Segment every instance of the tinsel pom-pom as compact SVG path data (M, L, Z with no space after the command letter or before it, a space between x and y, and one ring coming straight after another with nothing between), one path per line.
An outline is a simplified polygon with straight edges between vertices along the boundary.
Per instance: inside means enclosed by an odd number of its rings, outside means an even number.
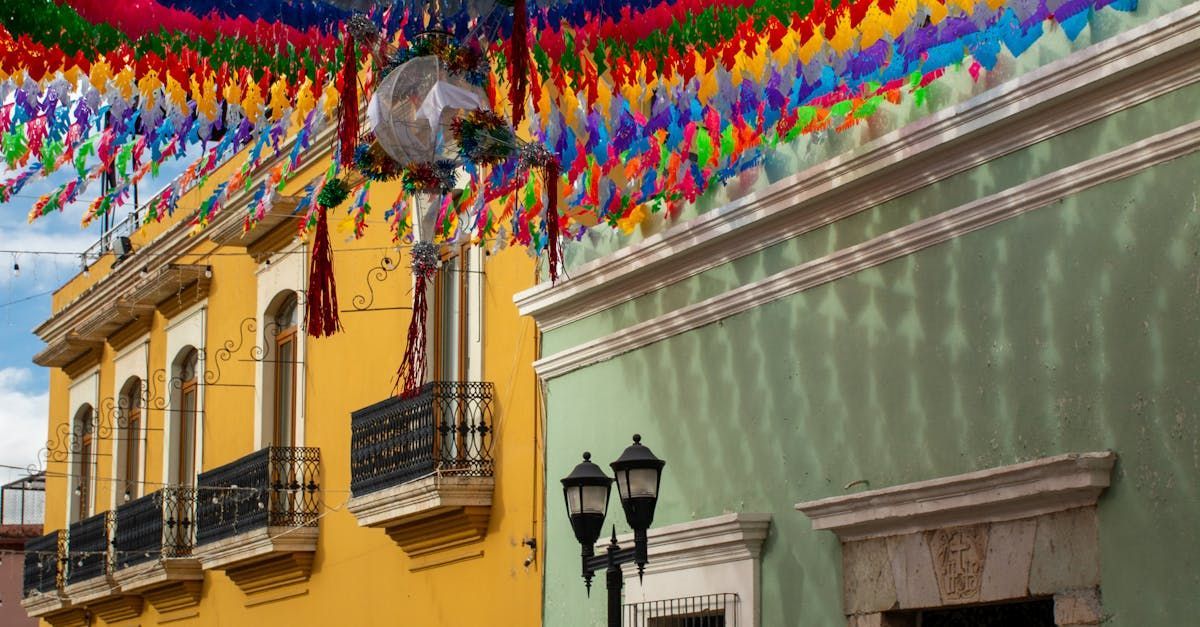
M317 201L318 206L327 209L336 207L342 204L348 197L351 191L347 183L340 179L335 178L327 182L318 196Z
M455 185L458 163L450 160L440 160L433 162L422 162L410 164L406 167L402 179L402 186L405 191L410 194L418 193L445 194L453 190Z
M455 118L451 124L451 133L457 143L460 156L465 160L476 164L490 166L503 162L512 156L516 149L515 134L505 119L491 111L477 109Z
M367 16L361 13L356 13L349 18L346 24L348 33L353 39L356 42L363 45L372 45L378 38L380 33L377 25Z
M384 151L375 141L367 143L360 143L357 147L355 153L355 162L354 167L368 179L374 181L393 181L404 175L404 168Z
M427 358L425 352L427 329L428 303L426 293L430 281L436 272L439 260L438 247L430 242L422 241L415 243L411 251L414 282L412 316L407 334L407 342L401 365L397 372L396 387L402 396L407 397L416 393L424 383Z
M411 251L412 260L411 265L414 273L429 275L436 271L440 260L437 245L426 241L419 241L414 244Z

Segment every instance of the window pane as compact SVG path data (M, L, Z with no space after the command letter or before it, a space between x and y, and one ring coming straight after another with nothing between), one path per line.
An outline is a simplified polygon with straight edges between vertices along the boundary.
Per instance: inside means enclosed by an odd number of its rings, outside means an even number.
M293 337L289 337L279 344L277 352L275 396L275 420L274 443L279 446L290 446L294 445L293 426L294 402L295 344Z
M438 311L441 317L438 321L440 344L438 348L441 368L436 374L438 380L451 381L459 381L461 344L460 329L461 304L460 300L460 287L462 276L458 257L445 261L441 270L442 276L439 285L440 290Z
M195 470L196 402L196 390L194 386L189 386L184 389L181 395L180 432L179 474L178 479L180 485L187 486L192 485Z

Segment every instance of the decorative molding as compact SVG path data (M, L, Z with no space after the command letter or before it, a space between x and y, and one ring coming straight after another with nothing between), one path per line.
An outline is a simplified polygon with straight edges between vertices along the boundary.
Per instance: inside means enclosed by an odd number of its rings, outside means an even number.
M119 592L119 588L108 575L102 575L65 586L64 593L73 606L85 606L111 597Z
M49 620L53 616L67 613L74 607L70 600L58 590L50 593L35 593L21 600L21 606L31 618L38 618Z
M645 575L694 569L715 564L723 564L744 560L756 560L760 558L762 545L767 536L772 517L771 513L728 513L717 516L648 530L648 548L649 562L645 567ZM618 535L618 543L632 546L633 534ZM596 555L602 555L607 549L608 541L604 540L596 545ZM636 573L636 564L626 564L626 576Z
M249 597L256 594L286 587L297 593L310 576L318 538L318 527L268 527L254 530L198 547L195 552L203 570L222 570ZM255 604L258 600L247 599L248 604Z
M1045 206L1092 187L1126 178L1154 166L1200 150L1200 125L1198 121L1171 130L930 217L699 302L642 322L535 361L533 366L544 381L674 336L902 257Z
M1022 519L1095 505L1100 493L1109 485L1111 470L1116 459L1114 451L1065 454L1018 464L854 494L798 503L795 507L810 518L814 529L834 531L843 542L861 540L978 524Z
M124 291L136 285L140 279L140 268L149 264L156 269L184 255L197 244L191 221L184 216L157 236L136 249L129 257L70 301L57 308L49 318L35 329L35 334L52 346L59 343L79 321L108 303L115 302ZM250 176L250 185L232 196L225 209L215 216L208 227L214 233L227 228L229 223L241 224L244 212L238 210L253 199L250 190L268 177L271 170L287 159L297 138L293 136L285 140L279 152L262 163ZM312 141L304 162L314 164L331 153L336 128L332 126L322 130Z
M991 90L908 125L844 154L792 175L767 187L574 270L570 278L554 286L544 283L515 295L520 314L534 316L543 331L551 330L914 191L997 158L1200 81L1200 4L1192 4L1015 78Z
M171 612L198 605L203 581L203 574L199 561L192 558L171 558L146 563L115 571L113 577L124 593L141 595L161 614Z
M136 618L141 615L144 604L142 597L134 595L115 594L105 599L87 604L88 610L108 624L118 621Z
M279 226L299 218L294 213L302 199L296 196L278 196L274 201L271 208L253 228L246 232L243 221L226 221L218 228L209 227L207 235L210 240L223 246L249 247L270 235ZM293 221L291 233L294 239L296 229Z
M202 544L195 551L203 571L222 571L248 597L287 587L289 596L308 590L303 587L312 571L312 561L317 552L318 527L264 527L209 544ZM247 599L247 605L257 604L263 598Z
M318 527L263 527L197 547L194 552L203 570L224 570L246 563L264 559L275 553L306 552L315 552L317 548Z
M157 306L167 318L186 307L203 300L207 295L211 274L211 266L170 263L152 271L114 296L111 301L101 303L91 312L78 312L72 318L72 325L67 332L56 340L44 335L49 345L33 358L35 364L47 367L60 367L70 369L71 364L85 357L89 357L108 340L116 347L124 345L140 336L148 329Z
M460 546L482 540L486 535L489 523L495 482L494 477L464 477L433 475L429 477L353 498L347 503L347 509L356 516L360 526L383 529L411 558ZM413 565L419 569L435 564L428 561Z

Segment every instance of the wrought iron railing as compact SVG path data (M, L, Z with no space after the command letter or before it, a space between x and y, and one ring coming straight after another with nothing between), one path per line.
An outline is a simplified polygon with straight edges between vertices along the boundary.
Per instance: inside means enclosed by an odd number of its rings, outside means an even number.
M118 570L156 559L185 557L191 554L194 541L196 494L195 488L177 487L167 487L127 503L116 509L116 526L113 537L114 555L114 569Z
M704 595L623 605L623 627L736 627L737 623L738 595L730 593Z
M65 543L66 535L64 531L58 530L46 535L28 540L24 546L23 594L26 598L39 593L54 593L63 586L62 574L65 558Z
M484 382L430 382L410 397L393 397L352 413L351 490L356 497L433 474L468 476L491 476L493 472L492 448L494 433L492 414L493 384Z
M111 535L115 512L107 511L69 525L67 542L69 556L66 572L66 584L73 584L109 574L111 570Z
M293 527L316 526L320 505L319 449L311 447L268 447L226 465L201 474L198 482L196 502L196 544L201 545L263 527Z

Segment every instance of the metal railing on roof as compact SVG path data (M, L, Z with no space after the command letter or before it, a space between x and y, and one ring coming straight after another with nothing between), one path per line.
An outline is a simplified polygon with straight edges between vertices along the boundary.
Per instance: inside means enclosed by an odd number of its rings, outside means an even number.
M43 471L4 485L0 489L0 525L42 525L44 521L45 501L45 475Z

